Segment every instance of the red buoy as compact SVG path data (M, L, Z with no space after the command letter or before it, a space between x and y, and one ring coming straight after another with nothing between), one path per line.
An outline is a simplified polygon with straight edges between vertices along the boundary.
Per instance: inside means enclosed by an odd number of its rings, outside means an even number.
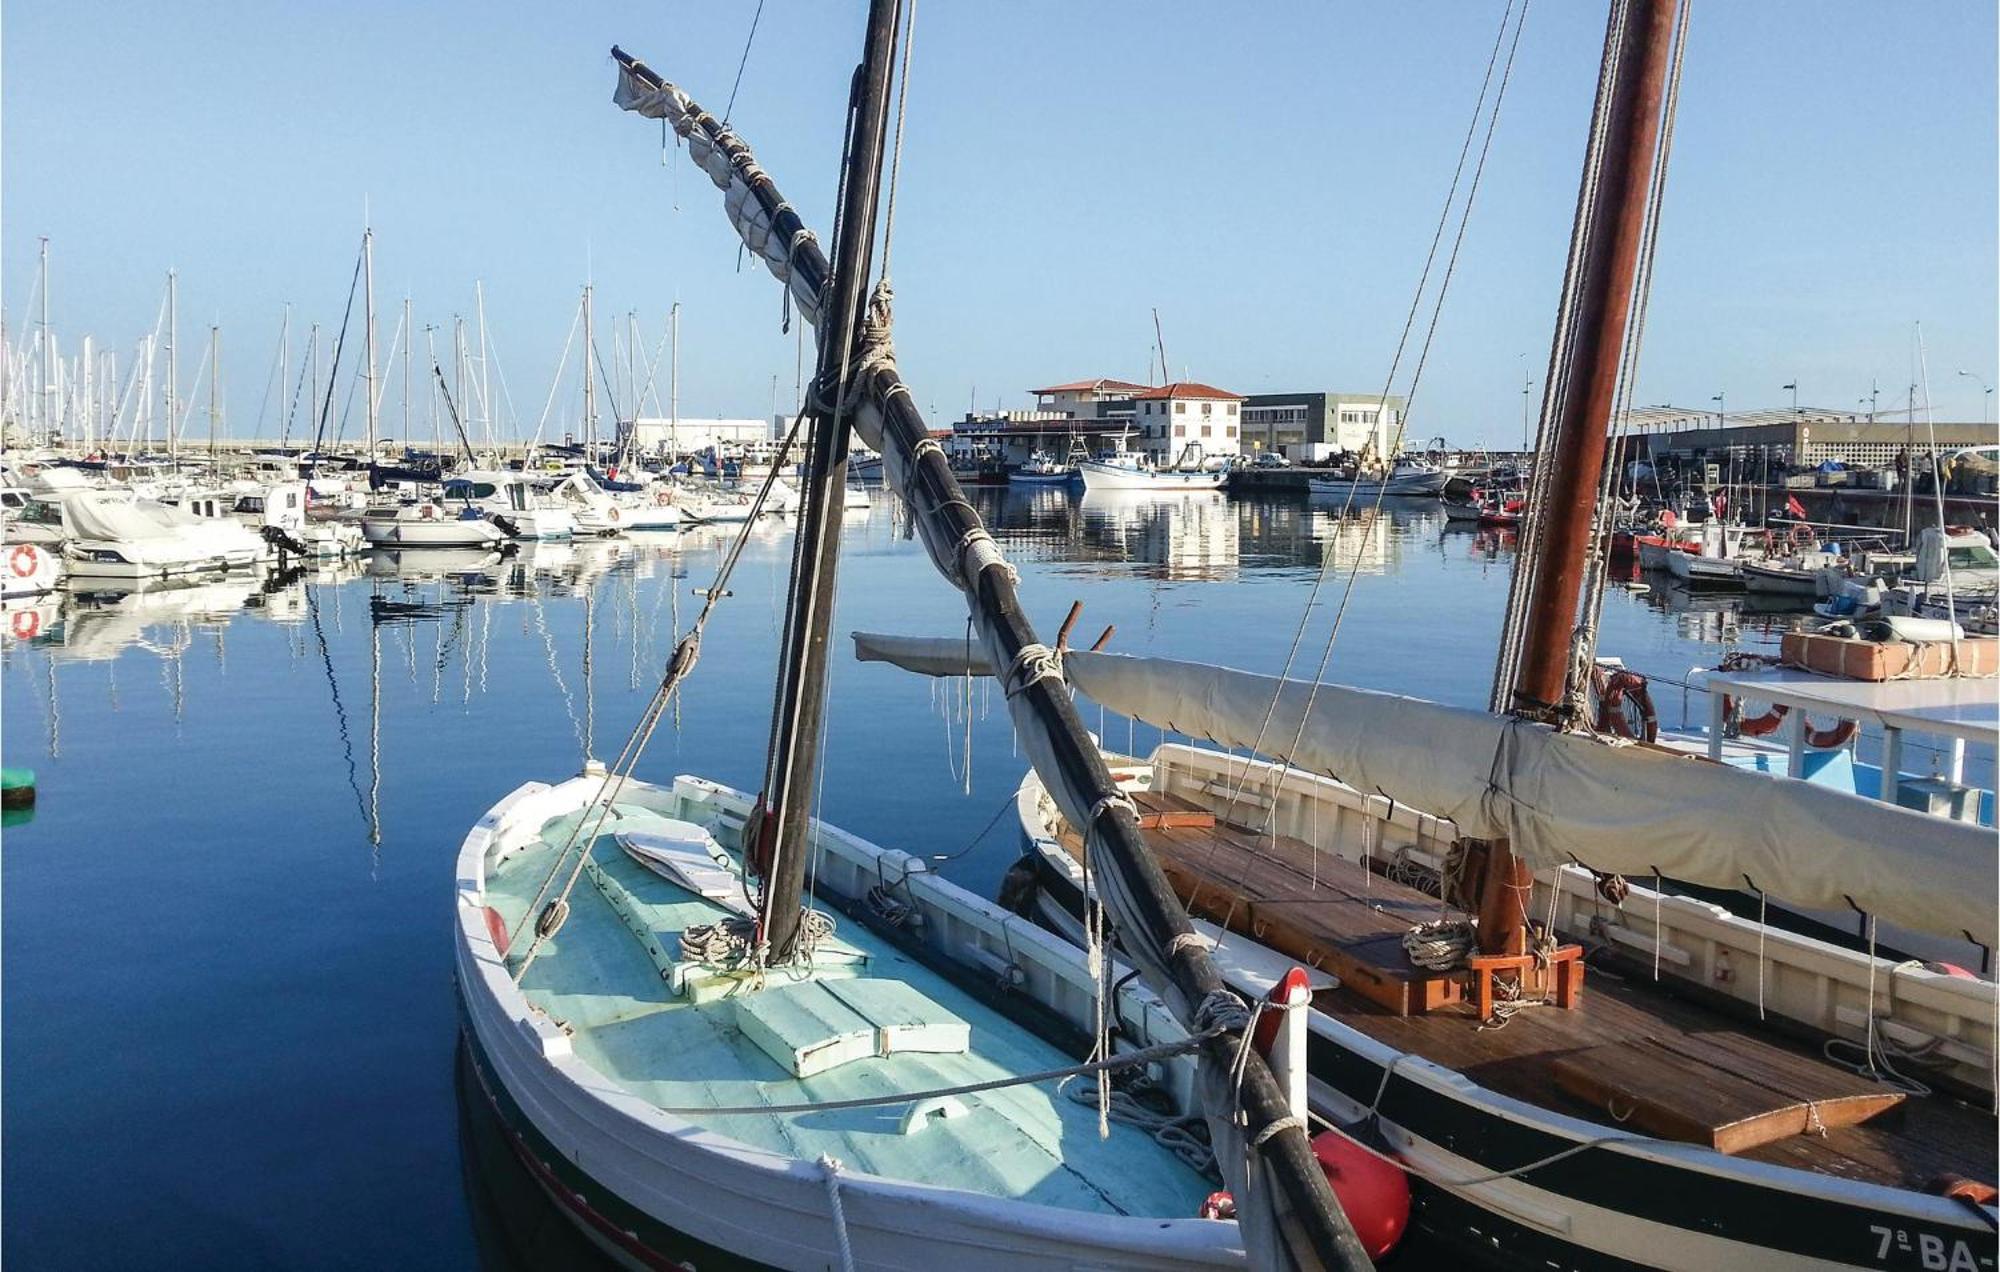
M1312 1148L1339 1202L1370 1258L1379 1260L1397 1246L1409 1220L1411 1200L1408 1178L1404 1171L1374 1155L1338 1131L1324 1131L1312 1139Z

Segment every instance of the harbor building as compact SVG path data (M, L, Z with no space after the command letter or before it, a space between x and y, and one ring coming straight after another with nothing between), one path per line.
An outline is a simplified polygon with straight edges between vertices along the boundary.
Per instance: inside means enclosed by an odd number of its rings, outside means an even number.
M1149 390L1151 386L1103 377L1029 390L1038 403L1034 414L1079 420L1132 419L1132 398Z
M731 451L758 443L767 442L780 435L770 420L754 418L746 419L694 418L683 417L678 420L641 417L633 423L638 451L649 454L692 454L713 448Z
M1233 457L1242 453L1240 412L1244 396L1198 382L1176 382L1133 394L1135 435L1131 448L1151 454L1158 462L1171 463L1191 445L1198 445L1204 458Z
M1979 423L1921 423L1875 420L1829 412L1775 410L1730 415L1724 423L1716 414L1661 407L1633 411L1632 430L1642 438L1643 454L1652 459L1706 460L1731 455L1768 458L1773 467L1811 468L1830 462L1850 468L1883 469L1893 466L1900 454L1914 465L1933 455L1947 457L1967 447L1989 445L1995 441L1995 425Z
M1242 453L1274 452L1296 461L1318 460L1343 451L1386 457L1395 452L1405 404L1403 397L1321 391L1252 394L1242 402Z

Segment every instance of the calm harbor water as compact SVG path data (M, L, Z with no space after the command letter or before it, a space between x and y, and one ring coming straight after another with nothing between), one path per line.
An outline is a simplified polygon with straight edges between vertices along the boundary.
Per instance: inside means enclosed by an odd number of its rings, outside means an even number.
M330 568L290 582L246 578L49 602L7 640L0 686L6 762L38 770L39 807L5 832L0 1025L7 1207L0 1256L24 1266L460 1267L553 1264L571 1254L562 1232L523 1209L493 1137L455 1099L456 1015L448 933L453 855L470 824L516 784L573 775L586 754L615 755L733 531L721 528L639 541L532 547L507 558L437 554ZM1326 678L1483 707L1513 554L1501 534L1451 529L1434 510L1392 510L1374 527L1301 500L1246 503L1217 495L1082 499L1058 490L975 494L1023 576L1023 595L1050 640L1071 600L1085 601L1079 643L1115 624L1112 648L1278 671L1315 577L1327 573L1300 655L1310 673L1352 573L1354 584ZM847 520L821 809L847 829L910 852L950 856L941 869L989 895L1019 846L1007 801L1023 771L997 700L850 658L847 631L959 635L965 613L880 499ZM753 790L759 783L790 538L788 522L759 525L674 720L656 736L640 775L699 773ZM1620 587L1606 600L1601 649L1667 681L1714 662L1725 647L1772 647L1791 616L1741 613L1743 602L1677 594L1658 579L1647 593ZM1116 718L1094 721L1111 745L1150 748L1158 733ZM1663 724L1680 721L1683 691L1657 686Z

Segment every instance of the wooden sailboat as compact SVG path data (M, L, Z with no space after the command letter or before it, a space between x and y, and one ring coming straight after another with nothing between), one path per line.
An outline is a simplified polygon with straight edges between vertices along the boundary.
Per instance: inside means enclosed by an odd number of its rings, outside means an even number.
M1994 984L1943 968L1890 961L1793 934L1622 875L1762 889L1812 907L1847 905L1916 930L1996 940L1991 831L1567 728L1572 647L1639 244L1676 5L1672 0L1617 0L1594 130L1606 155L1578 221L1573 322L1559 325L1558 367L1568 385L1517 586L1527 621L1489 713L1167 660L1072 652L1062 660L1065 682L1114 712L1276 759L1254 760L1195 746L1163 746L1150 757L1110 757L1180 898L1206 925L1234 985L1254 993L1290 958L1334 979L1314 1000L1310 1094L1316 1114L1407 1169L1418 1183L1417 1223L1489 1260L1520 1267L1987 1267L1996 1259L1993 1165ZM1018 803L1031 850L1009 898L1080 942L1094 891L1068 811L1030 776ZM866 638L861 653L932 675L991 674L1001 662L957 643Z
M467 836L458 859L456 944L467 1050L481 1089L546 1189L602 1248L634 1267L713 1259L781 1267L1161 1268L1241 1265L1362 1267L1366 1260L1284 1091L1248 1037L1249 1010L1228 990L1139 841L1136 810L1117 792L1059 684L1036 670L1042 645L1014 602L1012 575L959 488L894 369L883 290L868 290L898 1L874 0L854 96L834 270L739 140L672 86L621 54L620 104L669 122L721 187L739 228L820 330L818 374L804 414L812 423L765 786L755 798L693 777L655 786L630 778L645 737L698 655L702 617L677 649L646 716L614 764L552 787L530 782L493 808ZM925 512L916 523L940 568L963 589L983 646L1021 667L1009 704L1052 788L1087 826L1116 927L1150 984L1113 986L1059 943L929 873L918 860L850 837L811 819L849 426L884 454L891 486ZM1165 1101L1143 1118L1070 1100L1046 1079L1133 1067L1151 1064ZM1170 1141L1203 1124L1237 1219L1198 1218L1210 1185L1195 1162L1154 1133L1171 1125ZM1107 1031L1114 1010L1136 1050L1114 1055Z

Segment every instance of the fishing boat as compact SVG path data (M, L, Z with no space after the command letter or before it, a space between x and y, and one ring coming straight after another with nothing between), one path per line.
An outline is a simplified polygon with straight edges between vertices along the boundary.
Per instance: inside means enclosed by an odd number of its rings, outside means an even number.
M1096 798L1113 800L1091 823L1103 879L1116 881L1115 930L1147 973L1143 999L1054 944L1012 942L1017 921L933 877L918 860L852 838L812 818L849 429L876 451L945 576L962 585L980 643L1033 657L1040 645L1013 595L1013 578L894 369L886 280L869 287L900 3L872 0L831 263L740 138L621 49L618 104L673 128L721 189L737 232L821 332L764 785L754 799L697 778L658 788L632 778L647 736L697 661L702 633L740 554L729 553L617 761L555 786L523 785L469 831L459 854L455 934L465 1042L489 1102L550 1194L589 1237L631 1266L717 1260L787 1268L961 1266L971 1268L1204 1267L1253 1261L1362 1268L1367 1258L1286 1094L1248 1033L1253 1013L1228 990L1140 847L1130 806L1119 803L1060 684L1037 671L1013 684L1008 706L1079 818ZM1138 1126L1113 1116L1109 1079L1097 1078L1096 1105L1072 1104L1054 1081L1130 1068L1157 1060L1163 1102ZM1230 1197L1216 1200L1196 1166L1155 1132L1201 1124ZM1137 1049L1119 1051L1108 1024L1121 1001L1148 1013ZM1066 1051L1024 1025L1030 1014L1072 1038ZM996 1011L964 986L1007 984Z
M1995 984L1963 970L1879 957L1878 924L1991 946L2000 940L1990 829L1838 790L1721 764L1595 727L1576 636L1593 634L1585 585L1610 527L1597 499L1626 333L1643 309L1663 172L1687 28L1676 0L1614 2L1537 451L1552 467L1522 539L1488 711L1172 659L1064 651L1063 683L1107 711L1223 747L1165 744L1148 756L1108 757L1182 903L1210 924L1219 957L1277 954L1326 971L1339 983L1312 999L1314 1114L1409 1170L1420 1198L1413 1222L1510 1267L1982 1267L2000 1257L1992 1175ZM1016 805L1032 849L1007 894L1087 950L1094 907L1109 900L1094 874L1088 828L1039 777L1024 782ZM1677 892L1671 881L1778 897L1803 910L1862 910L1866 939L1836 946ZM862 637L859 652L930 676L1010 675L1004 656L948 639Z
M1332 476L1313 476L1308 479L1309 491L1315 497L1336 497L1371 500L1381 497L1404 498L1426 498L1441 495L1452 474L1426 459L1412 455L1399 456L1386 473L1372 473L1360 466Z
M1009 484L1026 485L1066 485L1077 475L1071 463L1058 460L1047 451L1035 451L1027 461L1008 473Z
M1204 462L1199 443L1190 443L1173 466L1159 466L1147 452L1134 452L1126 448L1126 435L1121 435L1117 446L1111 451L1078 461L1075 466L1087 492L1112 491L1191 491L1220 489L1226 484L1229 470L1226 461L1215 466Z
M1701 524L1699 551L1691 547L1669 546L1664 551L1664 566L1672 576L1688 586L1743 587L1743 565L1746 560L1762 555L1761 548L1750 546L1751 532L1737 524L1712 519Z

